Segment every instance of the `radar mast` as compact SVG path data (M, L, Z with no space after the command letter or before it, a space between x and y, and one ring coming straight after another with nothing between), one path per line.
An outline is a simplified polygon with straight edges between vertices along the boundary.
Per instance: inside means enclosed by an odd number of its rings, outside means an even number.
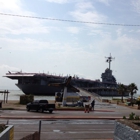
M106 62L110 63L109 64L109 71L111 67L111 61L114 59L116 59L112 57L111 54L111 52L109 57L104 57L106 58Z

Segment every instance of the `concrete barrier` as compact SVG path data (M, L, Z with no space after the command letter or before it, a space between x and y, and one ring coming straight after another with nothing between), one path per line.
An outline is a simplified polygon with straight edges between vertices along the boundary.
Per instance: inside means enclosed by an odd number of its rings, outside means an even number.
M14 126L12 125L6 125L6 129L0 133L0 140L14 140Z
M113 140L140 140L140 121L123 120L122 120L119 120L115 122L115 127L114 136ZM136 125L138 122L139 125Z

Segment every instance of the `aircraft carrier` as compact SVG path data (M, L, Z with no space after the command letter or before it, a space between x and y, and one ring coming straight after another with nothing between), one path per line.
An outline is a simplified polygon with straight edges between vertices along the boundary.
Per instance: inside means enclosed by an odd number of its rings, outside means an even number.
M32 73L14 72L14 73L9 71L4 77L5 77L9 78L13 80L17 80L16 86L27 95L31 94L35 95L39 95L54 96L55 94L55 92L62 92L63 88L59 87L48 86L52 83L63 83L67 78L67 76L58 76L49 74L41 73ZM90 92L92 93L93 92L101 96L120 96L117 91L117 84L116 79L112 74L112 70L110 69L110 65L113 58L111 57L111 53L110 55L106 60L109 64L109 68L105 69L105 72L101 74L101 81L99 80L93 80L80 78L76 76L73 76L71 81L71 85L75 86ZM126 95L127 97L127 94Z

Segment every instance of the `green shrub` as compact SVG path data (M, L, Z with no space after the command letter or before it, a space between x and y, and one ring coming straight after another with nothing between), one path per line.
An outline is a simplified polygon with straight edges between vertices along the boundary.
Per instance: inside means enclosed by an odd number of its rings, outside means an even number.
M136 116L135 113L131 112L133 113L129 114L129 118L127 119L132 120L140 120L140 118L137 114ZM123 119L126 119L125 115L124 117L123 115Z
M135 113L131 112L133 113L129 114L129 120L134 120Z
M34 96L32 95L21 95L20 98L20 104L23 104L24 105L30 102L34 101Z
M137 114L135 117L135 120L139 120L139 116Z
M126 119L126 116L123 116L123 119Z

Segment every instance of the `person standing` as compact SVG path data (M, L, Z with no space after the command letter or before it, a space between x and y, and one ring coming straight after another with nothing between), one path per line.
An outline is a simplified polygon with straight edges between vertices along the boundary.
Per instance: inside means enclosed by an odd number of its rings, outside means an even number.
M93 108L90 109L94 110L95 102L95 101L94 99L91 103L91 107Z
M89 104L85 104L85 114L86 112L89 113L89 109L90 105Z

